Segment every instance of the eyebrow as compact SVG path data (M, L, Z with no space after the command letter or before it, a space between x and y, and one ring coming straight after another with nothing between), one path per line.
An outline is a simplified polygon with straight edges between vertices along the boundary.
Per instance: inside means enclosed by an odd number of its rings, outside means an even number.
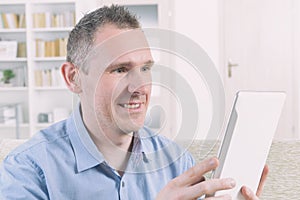
M107 69L109 69L117 67L132 67L136 65L134 62L129 61L127 62L114 63L108 66ZM150 66L154 65L154 61L153 60L149 60L146 62L142 64L145 65L152 65Z

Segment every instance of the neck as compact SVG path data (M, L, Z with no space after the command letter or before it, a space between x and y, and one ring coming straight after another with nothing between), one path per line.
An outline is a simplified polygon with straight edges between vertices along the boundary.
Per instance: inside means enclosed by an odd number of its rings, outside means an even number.
M135 138L131 135L124 134L119 134L118 133L119 137L113 136L115 137L109 137L105 134L96 134L90 133L90 135L93 141L96 145L99 151L101 152L105 159L108 164L113 168L117 170L120 176L122 176L127 167L128 161L130 157L130 152L132 151L133 143L133 138ZM111 136L110 134L107 135Z
M96 145L98 144L100 146L108 144L112 144L126 150L129 146L132 139L132 134L123 132L121 129L113 125L108 125L108 123L106 122L101 122L101 120L97 120L97 117L94 110L89 107L82 103L81 106L80 113L82 117L83 122L89 133ZM114 123L109 123L112 124Z
M107 163L112 167L118 171L120 175L123 175L123 171L125 171L132 149L133 145L133 138L134 138L132 134L123 133L118 129L110 127L102 126L99 129L99 124L96 120L92 121L90 117L85 117L92 113L82 113L84 123L86 127L91 138L97 147L104 157Z

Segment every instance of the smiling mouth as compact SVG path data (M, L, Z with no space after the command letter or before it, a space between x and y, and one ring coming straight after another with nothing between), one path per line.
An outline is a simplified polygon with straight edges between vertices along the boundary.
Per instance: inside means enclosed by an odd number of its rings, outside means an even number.
M123 104L118 104L122 107L128 109L137 109L141 107L143 103L125 103Z

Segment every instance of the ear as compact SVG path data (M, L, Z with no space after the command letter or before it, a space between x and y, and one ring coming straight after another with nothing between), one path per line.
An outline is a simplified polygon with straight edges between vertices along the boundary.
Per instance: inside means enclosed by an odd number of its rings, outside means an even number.
M78 68L71 63L70 62L66 62L62 64L61 71L63 77L67 87L68 87L68 89L77 94L81 93L82 92L81 87L79 75L79 71Z

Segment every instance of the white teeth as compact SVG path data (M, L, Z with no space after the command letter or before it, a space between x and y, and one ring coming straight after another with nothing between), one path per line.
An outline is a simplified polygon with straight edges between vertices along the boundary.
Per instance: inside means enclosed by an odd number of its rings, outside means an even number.
M140 104L136 103L137 104L123 104L124 109L125 108L132 109L140 107Z

